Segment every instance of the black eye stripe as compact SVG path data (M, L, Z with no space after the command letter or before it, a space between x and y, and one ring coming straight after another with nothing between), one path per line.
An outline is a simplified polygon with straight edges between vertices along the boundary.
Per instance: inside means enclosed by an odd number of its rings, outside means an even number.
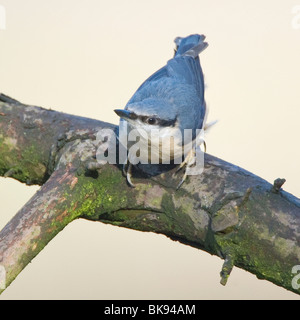
M157 123L161 126L166 127L174 127L176 123L177 119L177 116L175 119L169 120L165 120L159 119L159 123Z
M143 116L139 116L139 118L142 122L146 123L147 121L147 119L152 118L156 118L153 116L154 117Z
M139 117L133 112L131 112L130 117L130 119L135 120Z
M169 120L164 120L154 116L140 116L138 117L142 122L150 124L155 124L164 127L171 127L175 126L177 120L177 116L175 119ZM152 122L154 123L150 123L149 121L150 119L154 119L157 120Z

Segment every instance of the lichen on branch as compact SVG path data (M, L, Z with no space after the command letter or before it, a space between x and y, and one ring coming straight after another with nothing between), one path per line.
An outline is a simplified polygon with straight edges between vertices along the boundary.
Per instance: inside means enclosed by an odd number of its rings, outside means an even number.
M282 189L284 179L278 179L272 184L243 169L205 153L205 165L203 173L197 176L190 176L180 189L175 190L181 176L174 178L175 167L152 167L145 170L141 167L133 172L135 178L136 188L128 187L120 166L112 164L97 165L95 153L101 142L97 137L97 131L107 128L116 133L116 126L96 120L74 116L33 106L24 105L4 95L0 95L0 175L13 178L28 184L38 184L42 187L0 232L0 264L6 271L6 286L10 284L25 267L44 247L47 243L69 223L75 219L82 218L142 231L148 231L163 234L172 239L218 256L225 261L221 273L221 283L225 284L233 267L237 266L287 289L299 294L300 290L293 286L293 267L300 264L300 200Z

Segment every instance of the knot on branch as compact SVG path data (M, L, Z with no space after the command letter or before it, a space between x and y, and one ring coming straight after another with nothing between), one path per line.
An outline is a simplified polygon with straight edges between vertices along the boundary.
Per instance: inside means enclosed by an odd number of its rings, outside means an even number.
M280 190L282 186L286 181L286 179L278 178L275 180L274 181L271 191L274 193L279 193Z
M244 206L248 199L253 189L249 188L244 192L231 192L227 194L224 198L219 201L217 211L213 214L211 226L213 233L219 233L226 234L234 230L235 226L239 224L239 213L240 209Z

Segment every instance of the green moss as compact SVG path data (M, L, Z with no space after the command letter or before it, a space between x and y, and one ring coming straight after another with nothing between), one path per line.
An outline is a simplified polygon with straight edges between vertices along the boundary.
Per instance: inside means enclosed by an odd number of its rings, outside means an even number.
M3 175L9 171L10 171L10 177L14 178L22 182L26 182L30 181L38 184L42 182L46 171L46 166L41 163L40 154L37 146L31 145L21 151L18 147L15 139L4 138L1 134L0 139L0 175L4 176Z
M125 188L120 187L120 184L124 183L122 175L119 170L107 166L101 170L101 173L98 179L81 175L77 177L77 182L75 187L66 187L64 195L65 200L59 205L62 211L67 210L66 217L67 221L63 221L64 224L70 220L70 221L78 217L86 218L92 220L99 220L99 216L104 213L110 213L116 211L122 207L126 207L127 201Z
M190 207L186 208L184 205L176 207L173 199L172 195L168 194L164 194L163 197L161 206L164 213L161 217L162 222L166 225L169 231L177 236L182 236L184 239L192 241L198 241L197 233L195 227L194 223L191 218L189 214Z
M274 222L274 218L268 208L264 206L260 198L257 197L249 202L240 210L239 215L240 222L237 229L225 234L216 232L214 235L215 245L217 251L222 253L223 257L229 254L233 257L234 264L254 274L260 279L265 279L284 287L289 288L293 291L291 287L291 282L294 275L291 272L292 267L299 263L297 247L293 245L293 242L281 237L280 234L282 227L276 222ZM261 218L257 213L265 212L263 223ZM257 210L258 206L263 206L264 210Z

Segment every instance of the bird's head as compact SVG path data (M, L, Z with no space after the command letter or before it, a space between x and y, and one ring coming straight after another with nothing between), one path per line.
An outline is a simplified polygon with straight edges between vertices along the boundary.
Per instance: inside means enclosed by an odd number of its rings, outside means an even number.
M148 100L136 103L128 104L125 109L114 109L115 113L122 119L128 122L131 127L137 129L142 129L148 132L154 129L161 129L174 128L178 123L178 117L175 111L162 101L152 100Z

